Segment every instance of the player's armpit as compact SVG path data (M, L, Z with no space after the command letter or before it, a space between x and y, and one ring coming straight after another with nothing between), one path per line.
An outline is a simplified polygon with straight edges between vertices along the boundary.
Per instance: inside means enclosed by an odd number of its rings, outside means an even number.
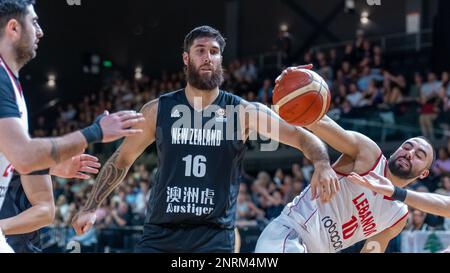
M407 221L407 217L405 217L393 226L370 238L366 242L360 253L384 253L390 241L398 235L403 230L406 225Z

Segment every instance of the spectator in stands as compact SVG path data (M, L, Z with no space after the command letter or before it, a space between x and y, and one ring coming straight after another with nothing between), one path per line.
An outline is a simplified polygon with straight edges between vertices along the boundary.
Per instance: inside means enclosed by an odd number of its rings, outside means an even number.
M423 84L420 92L421 104L421 110L420 114L419 119L421 130L423 135L433 141L435 139L434 130L434 122L437 117L437 113L438 111L437 107L438 101L438 96L441 84L436 78L434 73L430 72L428 75L428 83Z
M435 193L444 195L449 196L450 196L450 176L446 175L442 175L444 176L441 176L440 183L441 187L436 190Z
M263 82L263 86L259 89L258 94L258 99L259 101L264 103L264 99L266 95L267 96L269 101L272 101L273 88L272 80L268 78L266 78Z
M412 213L412 220L408 227L407 226L406 230L413 231L424 231L433 230L433 228L429 226L429 225L425 223L425 219L427 215L428 214L419 210L415 209Z
M435 163L433 167L433 173L436 175L450 175L450 157L449 153L446 148L447 147L441 147L439 150L438 154L438 158Z

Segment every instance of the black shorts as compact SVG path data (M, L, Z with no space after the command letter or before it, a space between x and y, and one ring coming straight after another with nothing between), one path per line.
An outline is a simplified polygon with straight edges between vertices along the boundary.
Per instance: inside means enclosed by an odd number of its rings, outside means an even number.
M150 225L146 224L144 228L143 236L136 246L136 252L139 253L233 253L235 244L235 232L231 229L224 229L207 226L194 226L186 227L174 226L169 227L157 225Z

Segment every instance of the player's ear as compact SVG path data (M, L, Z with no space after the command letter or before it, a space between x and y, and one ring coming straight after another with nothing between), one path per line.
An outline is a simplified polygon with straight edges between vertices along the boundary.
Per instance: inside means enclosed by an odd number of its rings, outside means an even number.
M183 61L186 66L188 66L189 62L189 54L187 52L183 52Z
M13 19L9 20L5 28L5 32L10 34L17 35L20 33L21 29L21 24L16 19Z
M421 180L427 177L429 177L427 176L431 173L430 172L427 168L426 171L425 169L419 177Z

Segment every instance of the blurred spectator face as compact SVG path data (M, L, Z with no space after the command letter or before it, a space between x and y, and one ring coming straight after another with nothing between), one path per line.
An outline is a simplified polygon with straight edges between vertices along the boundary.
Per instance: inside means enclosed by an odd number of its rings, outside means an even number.
M248 101L254 101L256 100L256 96L254 92L252 91L251 91L247 93L247 97Z
M330 60L331 59L336 59L337 57L337 53L336 49L331 49L329 53Z
M436 79L436 75L434 73L430 72L429 74L428 72L428 81L430 82L434 82Z
M127 213L129 208L127 203L125 202L120 202L118 208L118 212L123 215Z
M441 78L442 82L448 82L449 80L449 72L445 71L442 73L442 74Z
M373 51L375 56L378 56L382 54L382 50L380 46L374 46Z
M349 45L346 45L345 50L345 54L351 54L353 50L353 46L351 44L347 44Z
M441 180L442 186L445 190L450 192L450 177L446 176L443 176Z
M422 75L421 77L420 73L415 73L414 76L414 80L416 85L421 85L422 83Z
M301 191L303 191L304 186L304 182L301 180L298 179L294 181L293 186L293 192L297 194L301 193Z
M356 84L352 83L350 86L350 93L354 93L358 92L358 90Z
M263 87L264 89L268 89L271 88L272 84L272 81L269 79L265 79L263 83Z
M447 160L449 156L446 148L442 147L439 150L439 159L442 160Z
M423 212L419 210L414 210L413 213L413 225L417 227L419 227L423 225L426 217L426 213Z
M429 190L426 186L422 185L420 187L419 185L416 189L417 192L428 193L429 193Z
M345 85L344 84L340 84L342 85L339 85L339 95L343 97L345 97L347 94L347 89Z
M342 68L345 73L348 73L350 70L350 63L348 62L343 62L342 64Z
M275 175L277 177L281 179L282 179L284 175L282 170L281 169L277 169Z

